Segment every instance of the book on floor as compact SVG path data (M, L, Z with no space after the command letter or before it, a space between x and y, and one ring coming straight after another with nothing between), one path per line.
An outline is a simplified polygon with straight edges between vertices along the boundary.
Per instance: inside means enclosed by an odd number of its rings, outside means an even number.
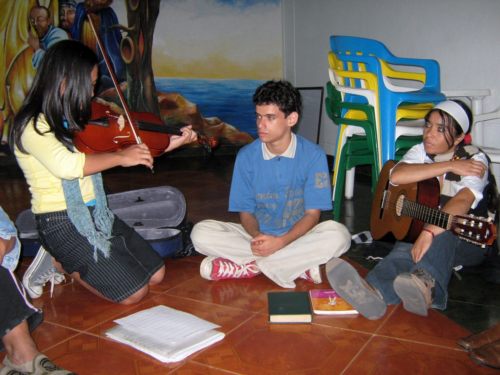
M268 300L269 322L274 323L310 323L312 320L312 315L308 292L268 292Z
M322 315L347 315L358 314L358 311L353 308L350 304L337 294L335 290L331 289L314 289L309 291L309 295L312 309L315 314Z
M214 329L220 327L190 314L161 305L149 309L143 310L120 319L115 320L118 325L106 331L106 336L139 350L163 362L178 362L193 353L223 339L225 334Z

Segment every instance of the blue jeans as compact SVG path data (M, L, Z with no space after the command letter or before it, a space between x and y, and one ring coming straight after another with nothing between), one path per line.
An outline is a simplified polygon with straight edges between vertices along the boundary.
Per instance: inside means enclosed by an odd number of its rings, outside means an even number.
M399 274L413 271L417 269L423 269L436 280L432 307L445 310L448 296L447 290L449 281L454 267L459 265L468 266L478 265L483 262L487 249L461 240L450 232L446 231L435 237L428 251L418 263L414 263L411 253L412 244L405 242L397 242L391 252L374 267L365 278L371 285L379 290L387 304L396 304L401 301L393 289L393 281Z

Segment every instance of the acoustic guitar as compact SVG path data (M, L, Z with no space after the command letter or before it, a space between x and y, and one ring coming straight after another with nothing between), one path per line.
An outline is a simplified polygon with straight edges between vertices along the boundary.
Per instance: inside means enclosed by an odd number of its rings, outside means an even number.
M384 166L380 174L372 205L370 225L373 239L380 239L389 233L393 234L396 239L408 242L414 242L420 233L425 223L431 224L448 230L462 239L481 246L492 245L497 236L496 227L490 218L484 218L471 215L453 215L442 211L438 209L440 190L438 178L434 178L416 183L394 186L389 183L389 172L396 163L390 159Z

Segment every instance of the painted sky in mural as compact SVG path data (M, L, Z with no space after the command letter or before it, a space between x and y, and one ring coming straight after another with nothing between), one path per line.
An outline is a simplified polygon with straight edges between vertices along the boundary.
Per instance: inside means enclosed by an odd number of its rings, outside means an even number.
M278 79L282 77L282 35L281 0L162 0L160 4L160 12L156 23L153 46L153 67L157 90L167 92L178 92L192 102L196 104L205 117L216 117L256 138L255 117L255 109L252 102L254 89L267 79ZM123 0L114 0L113 6L121 22L126 22L126 12Z
M233 79L255 79L260 80L282 77L282 37L281 4L280 0L245 0L162 0L160 4L160 13L156 24L154 40L153 67L156 77L165 77ZM113 6L120 20L127 20L123 1L115 0Z

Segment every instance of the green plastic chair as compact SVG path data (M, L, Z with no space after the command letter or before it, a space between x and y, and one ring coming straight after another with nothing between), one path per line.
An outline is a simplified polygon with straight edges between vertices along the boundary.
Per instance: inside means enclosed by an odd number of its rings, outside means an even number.
M325 101L325 108L328 116L339 128L339 139L345 139L345 143L338 148L334 166L332 182L334 207L333 211L334 219L339 221L341 214L342 202L344 198L347 171L361 165L371 165L371 191L375 190L380 169L377 154L377 131L375 125L375 111L373 106L367 104L343 102L341 93L335 88L331 82L326 82L327 94ZM422 142L422 136L408 135L402 135L395 141L395 158L398 162L408 150L416 144ZM363 129L365 135L357 134L342 134L347 131L353 126Z
M420 136L416 136L404 135L405 136L401 136L396 140L395 151L395 160L397 161L401 160L401 159L408 150L416 144L421 143L424 137Z
M325 99L325 107L327 114L332 121L340 127L339 136L346 140L338 152L335 161L332 183L333 189L333 212L334 220L340 220L346 176L346 172L354 167L361 165L371 165L371 169L372 191L376 187L379 170L377 148L376 130L374 126L375 113L373 106L365 104L342 102L341 95L329 81L327 84L327 96ZM365 135L357 134L353 134L345 137L341 134L347 131L353 126L358 127L363 129Z

